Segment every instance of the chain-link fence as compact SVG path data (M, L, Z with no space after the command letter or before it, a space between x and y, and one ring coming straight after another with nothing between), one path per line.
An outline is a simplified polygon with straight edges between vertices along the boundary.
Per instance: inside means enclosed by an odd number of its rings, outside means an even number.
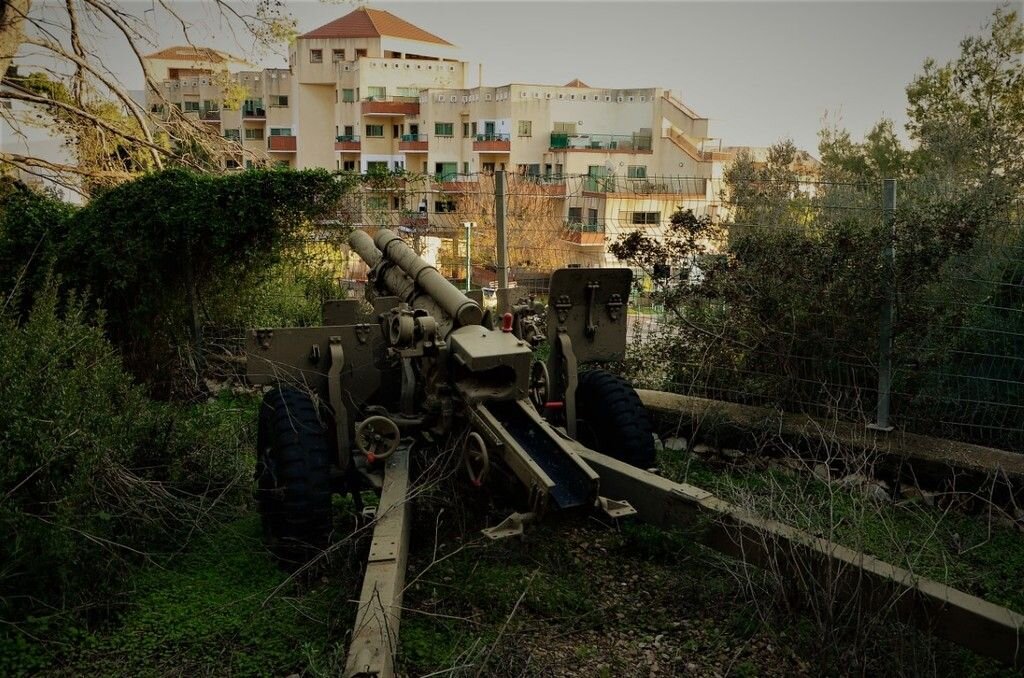
M630 304L630 353L622 367L639 386L906 429L915 432L1016 449L1024 448L1024 243L1020 203L989 203L931 186L903 183L887 194L882 183L827 183L813 180L732 182L692 177L647 177L641 167L592 167L587 175L556 176L531 165L506 174L501 202L495 174L380 175L368 177L343 210L339 221L370 229L386 225L405 235L417 251L457 285L483 288L488 302L498 286L497 221L504 216L510 285L543 301L551 271L565 266L628 266L634 270L634 290ZM358 294L367 269L353 256L342 267L343 285Z

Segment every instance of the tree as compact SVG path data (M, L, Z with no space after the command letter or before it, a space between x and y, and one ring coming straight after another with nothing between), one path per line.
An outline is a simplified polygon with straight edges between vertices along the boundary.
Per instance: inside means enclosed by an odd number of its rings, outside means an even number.
M0 115L16 131L31 123L48 129L56 136L66 137L74 149L77 163L59 164L30 153L0 153L0 165L47 178L76 193L87 195L97 185L113 185L146 171L172 165L208 170L216 166L209 159L219 156L231 146L208 125L192 119L166 101L159 84L145 68L142 54L160 22L175 22L188 42L193 26L176 10L174 2L160 2L140 18L111 0L69 0L59 4L17 0L0 4L0 100L15 101L36 111L40 117L28 122L13 109L0 106ZM259 0L241 5L227 0L214 0L212 6L226 23L249 34L256 49L269 47L294 33L294 21L288 17L280 0ZM146 92L164 104L165 117L144 109L106 67L89 57L97 40L121 40L143 72ZM33 72L25 79L11 65Z
M911 154L905 149L896 132L894 123L888 119L881 119L870 131L861 143L854 142L848 131L835 125L822 128L819 133L819 153L822 164L822 179L825 183L840 182L875 183L887 178L903 178L911 173Z
M966 37L961 43L961 52L956 60L939 67L931 58L925 62L923 71L907 88L909 124L908 131L919 144L918 152L923 166L964 186L982 187L996 195L1017 194L1024 185L1024 27L1016 11L1000 9L994 13L986 35Z

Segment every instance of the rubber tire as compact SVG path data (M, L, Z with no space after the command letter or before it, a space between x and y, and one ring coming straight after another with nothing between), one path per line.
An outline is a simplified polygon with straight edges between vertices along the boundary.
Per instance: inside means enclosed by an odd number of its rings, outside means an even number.
M330 481L330 449L328 432L312 398L306 392L286 387L278 387L266 394L261 404L258 422L256 474L256 498L265 541L270 549L283 563L297 565L307 562L328 545L332 528L332 511Z
M577 437L579 442L596 451L642 469L648 469L656 466L655 448L650 417L636 392L627 380L604 370L590 370L579 374L576 393Z

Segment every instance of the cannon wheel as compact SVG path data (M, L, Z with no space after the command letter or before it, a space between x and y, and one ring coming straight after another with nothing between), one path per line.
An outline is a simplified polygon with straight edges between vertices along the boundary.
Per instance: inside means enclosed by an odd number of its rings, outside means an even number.
M332 525L330 478L330 450L328 432L313 400L307 393L289 387L278 387L266 394L260 408L257 442L256 497L266 543L279 559L286 563L299 564L307 561L327 545Z
M576 393L578 426L577 435L579 442L596 451L637 467L647 469L656 466L655 450L650 417L632 386L619 376L603 370L592 370L580 373Z

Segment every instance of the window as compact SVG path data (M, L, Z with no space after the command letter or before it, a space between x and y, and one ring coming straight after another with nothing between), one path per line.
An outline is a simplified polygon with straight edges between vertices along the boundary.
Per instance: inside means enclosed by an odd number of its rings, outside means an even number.
M553 122L553 132L557 134L563 134L576 135L576 127L577 123L573 122Z
M410 98L419 98L419 89L414 87L398 87L398 96Z
M292 136L292 132L291 128L270 128L270 137L279 136Z
M463 137L470 137L470 122L462 122L462 133Z
M309 53L310 63L322 63L323 58L323 54L322 49L311 49Z
M287 95L270 95L270 106L275 107L288 107L289 104Z
M384 135L384 125L379 125L367 124L365 130L366 128L366 136L370 138L382 138Z
M355 89L342 89L342 101L346 103L351 103L355 101Z
M587 223L590 225L598 225L598 209L588 209L588 219Z
M369 196L367 199L367 208L371 210L382 211L387 210L387 198L384 196ZM368 171L370 171L369 166L368 162Z
M442 137L453 137L453 123L447 122L435 122L435 136Z
M563 165L559 163L554 164L554 173L556 177L561 177L563 173Z
M216 101L212 100L203 100L203 111L217 111L219 107Z
M393 138L400 138L402 134L402 125L393 125L392 128L393 135L392 133Z
M245 128L245 140L262 140L264 137L264 132L262 128L258 127L252 128Z
M184 100L184 106L183 110L186 112L199 112L200 108L199 100L192 101Z
M568 210L568 221L573 224L577 224L582 223L582 207L570 207Z
M236 128L231 129L224 129L224 137L229 140L238 141L240 140L240 129Z
M646 178L647 174L647 170L646 166L629 166L627 176L630 178Z
M532 121L526 120L520 120L518 123L518 136L523 137L532 137Z
M631 223L636 225L643 224L660 224L660 212L632 212Z
M353 160L347 160L342 162L342 167L343 171L355 172L356 168L356 162Z
M456 211L456 206L455 201L449 200L447 201L435 201L435 212L440 213L448 213Z
M370 86L366 88L367 90L367 100L373 100L384 99L386 96L386 88L378 86Z
M471 126L471 136L475 137L477 134L477 123L472 121Z
M441 163L435 163L435 172L437 180L442 181L453 180L458 174L457 163L453 162L449 162Z
M354 126L350 125L346 125L345 127L344 125L344 135L350 137L354 136Z
M526 164L518 164L517 167L517 173L521 175L526 175L527 173L528 165Z
M254 164L252 160L246 160L245 163L245 167L247 170L252 169L254 168Z
M469 162L464 161L463 163L462 172L465 176L469 174Z
M401 210L403 207L403 197L399 196L393 196L392 201L392 209L397 210Z
M367 49L363 48L358 48L354 51L356 51L356 58L362 57L366 57L367 55Z
M544 165L544 176L550 178L552 174L552 166L549 162Z
M224 162L227 169L239 169L239 162L235 159L228 159Z
M482 163L482 170L484 173L493 174L495 170L495 163L491 162Z
M388 168L388 164L387 161L368 161L366 165L366 171L369 173L376 173L387 172Z
M345 61L345 49L332 49L332 62L336 63Z

